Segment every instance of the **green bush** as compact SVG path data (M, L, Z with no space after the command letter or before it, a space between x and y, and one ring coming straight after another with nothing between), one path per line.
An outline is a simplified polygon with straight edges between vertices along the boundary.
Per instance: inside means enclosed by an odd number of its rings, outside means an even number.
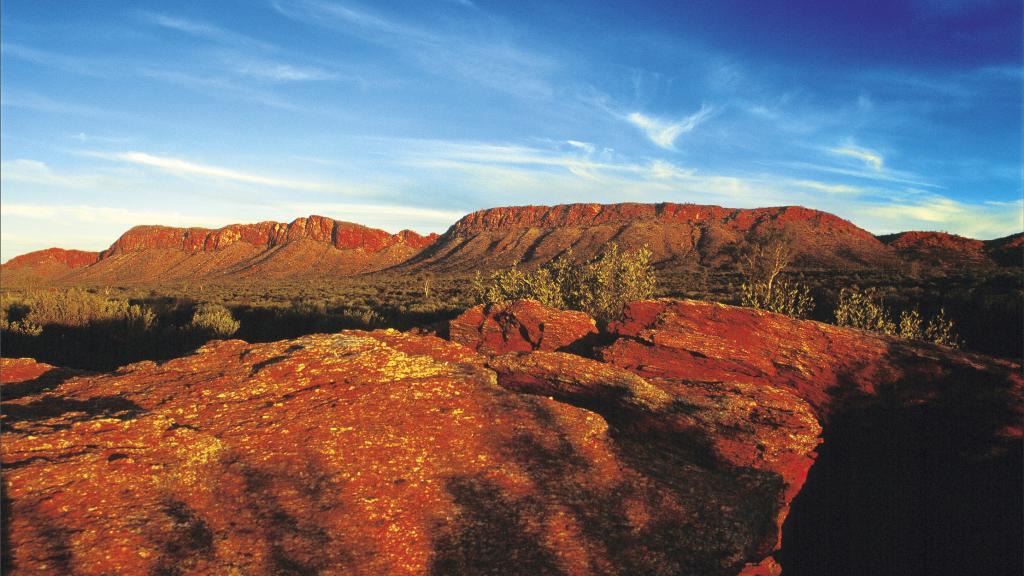
M197 308L192 318L190 326L193 330L213 335L214 337L227 338L234 334L240 327L239 321L235 320L230 311L220 304L203 303Z
M513 265L510 269L493 273L487 281L478 272L473 283L474 298L479 304L521 299L533 299L547 306L584 311L604 323L620 318L625 303L652 298L658 280L650 261L652 253L646 247L635 251L621 252L615 243L611 243L603 254L588 262L577 262L571 250L532 272L523 272Z

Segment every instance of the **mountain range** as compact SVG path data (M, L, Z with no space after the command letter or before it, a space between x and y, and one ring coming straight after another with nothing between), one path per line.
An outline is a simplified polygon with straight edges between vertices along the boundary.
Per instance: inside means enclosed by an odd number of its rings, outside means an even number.
M795 269L894 269L912 265L949 269L1022 265L1023 232L986 242L940 232L906 232L879 237L833 214L796 206L748 209L734 209L708 205L623 203L504 207L476 211L460 219L443 234L421 235L408 229L395 233L315 215L285 223L233 224L217 229L141 225L129 229L105 251L97 252L51 248L14 257L0 268L4 285L53 284L150 283L196 279L276 279L317 275L347 276L387 270L396 273L464 273L508 267L514 263L529 267L543 264L571 248L578 259L592 258L613 241L625 249L649 246L656 266L662 269L733 266L737 247L766 231L785 229L793 240Z

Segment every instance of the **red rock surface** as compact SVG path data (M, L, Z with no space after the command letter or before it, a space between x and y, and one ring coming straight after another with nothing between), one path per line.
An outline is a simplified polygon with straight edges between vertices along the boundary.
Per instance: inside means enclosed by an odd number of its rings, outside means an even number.
M451 340L486 354L539 350L553 351L568 348L589 336L598 334L595 321L583 312L565 311L544 306L534 301L522 300L513 302L488 305L479 305L470 309L449 323L449 336Z
M487 355L436 337L385 331L315 335L267 344L215 340L193 355L160 364L141 362L109 374L87 375L20 360L0 360L5 573L638 574L830 574L1013 574L1020 569L1024 384L1019 365L938 347L746 309L692 301L633 302L596 351L602 361L536 347L545 340L522 337L526 350ZM528 302L500 307L520 327L553 313ZM483 315L479 309L466 312L470 327Z
M435 338L388 332L345 332L252 346L240 341L214 341L190 356L161 364L142 362L105 375L72 377L49 391L4 400L2 452L9 541L8 573L469 574L736 574L747 562L761 560L777 543L776 521L787 497L789 457L808 463L819 430L807 406L786 391L684 384L653 392L659 401L639 404L606 399L598 412L571 404L611 374L638 387L643 379L593 361L557 354L562 371L575 371L577 386L560 401L506 387L475 351ZM551 353L537 352L521 361L535 376L551 375ZM22 378L46 370L4 360L2 374ZM636 424L663 419L660 427Z

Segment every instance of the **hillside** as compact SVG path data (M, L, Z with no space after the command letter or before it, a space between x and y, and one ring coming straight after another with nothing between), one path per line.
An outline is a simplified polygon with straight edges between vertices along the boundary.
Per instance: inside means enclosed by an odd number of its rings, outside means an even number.
M601 252L608 243L613 241L626 248L650 247L656 266L672 269L732 265L737 245L769 230L785 229L793 238L796 268L880 269L902 266L908 259L934 253L914 244L889 245L865 230L832 214L796 206L750 209L736 209L688 204L645 204L625 203L612 205L586 204L493 208L469 214L455 224L432 245L402 267L414 270L423 269L444 272L507 267L514 263L530 265L543 264L570 247L578 257L589 258ZM971 252L947 251L938 253L940 266L995 265L983 251L979 249Z
M397 234L318 216L310 216L287 223L269 222L230 225L219 229L137 226L126 232L107 249L97 254L77 252L74 258L67 256L68 252L55 249L32 253L12 259L0 271L6 285L40 281L58 283L144 283L219 278L257 278L266 279L310 275L352 275L379 270L403 262L434 241L436 234L425 236L406 230Z
M397 234L318 216L302 217L288 224L269 222L230 225L219 229L138 226L128 231L101 253L51 249L15 257L0 269L5 285L40 283L123 284L212 279L268 280L309 276L350 276L389 269L398 274L428 272L462 274L508 267L515 263L529 267L543 264L571 248L577 258L593 258L614 241L626 249L650 247L656 267L669 270L734 266L738 247L770 231L782 230L793 239L794 269L852 270L885 270L917 265L939 270L1021 265L1022 234L985 242L937 232L909 232L878 237L832 214L796 206L749 209L670 203L651 204L625 203L488 208L466 215L441 235L422 236L407 229Z

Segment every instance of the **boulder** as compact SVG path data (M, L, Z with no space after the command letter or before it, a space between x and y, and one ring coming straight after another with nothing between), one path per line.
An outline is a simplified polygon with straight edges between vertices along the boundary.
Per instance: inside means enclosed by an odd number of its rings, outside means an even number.
M597 333L596 321L583 312L562 310L545 306L533 300L520 300L487 305L477 305L450 322L449 331L451 340L487 354L498 354L536 350L556 351L566 349Z

